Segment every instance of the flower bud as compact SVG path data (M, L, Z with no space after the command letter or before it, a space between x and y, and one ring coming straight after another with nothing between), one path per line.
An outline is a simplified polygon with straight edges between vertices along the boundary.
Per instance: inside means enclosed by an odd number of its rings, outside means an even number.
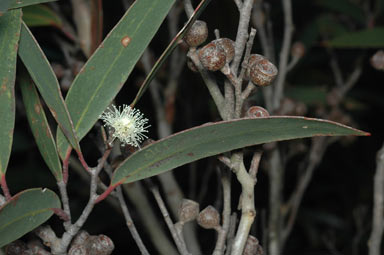
M198 224L202 227L206 229L211 229L219 227L220 221L220 216L217 210L212 206L207 206L204 210L199 213L197 220Z
M191 47L196 47L204 43L208 36L208 30L206 22L199 20L197 20L191 27L186 34L184 38L184 41Z
M196 202L192 200L187 199L183 199L179 208L179 212L178 213L180 222L185 223L193 220L196 219L199 213L199 204Z
M205 68L210 71L216 71L221 69L226 63L226 55L224 49L220 46L213 42L211 42L199 50L199 58L201 63L204 67Z

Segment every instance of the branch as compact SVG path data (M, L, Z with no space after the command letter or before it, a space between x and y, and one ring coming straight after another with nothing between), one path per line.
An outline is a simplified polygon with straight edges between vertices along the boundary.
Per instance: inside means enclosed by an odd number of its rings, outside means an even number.
M179 251L182 255L190 255L190 254L187 249L185 244L179 236L171 219L163 200L157 187L156 187L152 184L150 184L150 189L153 194L156 201L160 209L166 223L169 229L177 247Z
M277 109L280 105L280 101L283 95L284 86L286 78L287 72L288 59L290 52L292 37L293 32L294 28L292 17L292 9L291 0L282 0L283 9L284 13L284 21L285 25L284 30L284 34L282 47L280 52L279 65L279 73L275 84L275 88L273 100L273 109Z
M240 12L239 22L238 26L236 39L235 46L235 55L233 60L231 64L231 68L233 72L237 75L237 71L239 67L241 59L243 55L244 50L248 36L248 31L250 18L253 6L253 4L254 0L244 0Z
M231 206L231 185L228 172L224 172L221 179L223 191L223 208L222 217L223 221L221 231L218 231L218 236L215 248L214 250L213 255L219 255L224 253L225 243L229 229L230 224Z
M384 143L383 145L377 154L376 163L376 172L374 178L373 211L372 229L369 240L368 244L369 250L369 255L380 255L381 244L383 236L384 228Z
M248 173L245 168L243 160L243 153L233 153L231 160L233 166L232 170L235 174L242 188L241 203L241 207L242 213L240 221L234 241L232 247L231 255L239 255L243 254L244 247L248 238L249 232L254 220L256 213L254 205L254 192L255 180Z

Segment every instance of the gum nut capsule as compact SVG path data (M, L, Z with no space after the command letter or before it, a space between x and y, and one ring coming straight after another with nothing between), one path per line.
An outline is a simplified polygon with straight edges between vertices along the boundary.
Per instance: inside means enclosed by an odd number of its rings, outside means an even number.
M252 82L256 85L262 86L266 86L270 84L275 78L277 75L278 71L275 65L272 63L267 59L264 59L258 62L257 62L251 66L250 67L250 78Z
M245 74L246 74L246 77L249 81L250 77L250 67L256 64L256 63L261 61L261 60L265 59L265 57L259 54L251 54L248 59L248 66L247 70Z
M221 69L226 63L226 55L224 49L216 44L212 42L202 47L204 48L200 49L198 54L201 63L204 67L205 68L210 71L216 71Z
M184 41L191 47L196 47L204 43L208 36L208 30L206 22L199 20L197 20L191 27L186 34L184 38Z
M232 40L228 38L220 38L213 41L211 42L215 43L224 49L226 56L226 62L229 63L232 61L235 55L235 42Z
M251 106L247 111L247 117L254 118L266 117L270 116L269 112L264 108L259 106Z
M199 213L199 204L196 202L192 200L187 199L183 199L179 208L178 215L179 213L179 220L182 222L188 222L193 220L196 219Z
M212 229L218 227L220 223L220 216L217 210L212 206L207 206L204 210L200 212L197 218L197 223L202 227L206 229Z

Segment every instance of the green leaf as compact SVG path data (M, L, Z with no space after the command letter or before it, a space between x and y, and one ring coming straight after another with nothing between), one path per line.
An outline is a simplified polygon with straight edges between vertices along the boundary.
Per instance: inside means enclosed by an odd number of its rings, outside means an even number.
M52 191L47 189L36 188L23 191L15 195L0 208L0 247L1 247L21 237L43 223L51 217L53 213L53 208L61 208L60 198Z
M348 32L347 28L341 23L333 16L328 14L327 14L319 16L316 20L316 22L320 34L327 38L332 38Z
M111 181L111 186L121 183L129 183L156 175L202 158L241 148L248 146L271 142L301 138L316 136L364 135L369 135L369 134L337 123L323 120L300 117L270 117L269 118L243 119L218 122L204 125L186 130L170 136L154 143L138 151L124 161L115 171Z
M349 0L336 0L338 1L332 0L317 0L316 3L318 5L326 8L349 16L357 21L361 24L365 24L366 20L363 9L351 1Z
M73 147L80 153L80 148L69 113L61 93L58 81L49 63L39 45L28 28L23 21L22 25L19 49L19 55L36 85L42 97L49 108L53 116L56 120L60 128L68 139Z
M58 0L11 0L10 6L9 9L19 8L27 6L32 5L43 3L56 1ZM0 0L2 1L4 0Z
M1 0L0 3L0 17L6 12L10 5L11 1L12 0Z
M23 8L23 21L29 26L27 27L38 26L52 26L59 27L59 29L62 25L62 22L59 16L53 11L48 7L45 5L40 5L42 4L38 5L34 5Z
M17 51L20 32L21 20L21 10L7 11L0 19L0 58L1 62L0 67L0 119L1 123L0 128L0 178L5 174L11 151L15 117L15 97L14 88L16 68Z
M39 96L33 82L29 79L24 76L23 75L20 79L19 85L21 89L23 99L29 123L36 142L38 146L40 152L42 156L52 173L55 177L57 181L62 180L62 169L56 146L53 135L50 128L45 115L44 110L40 101Z
M172 53L179 43L179 42L187 32L189 28L190 28L206 7L211 0L202 0L191 17L190 17L188 21L175 37L173 39L166 49L162 54L155 64L150 72L147 76L140 88L135 98L131 104L132 107L134 107L145 91L148 87L151 82L154 78L157 72L171 53Z
M384 48L384 27L375 27L377 28L367 29L363 30L354 32L346 33L335 38L325 43L328 46L338 48Z
M76 132L79 138L83 138L117 94L127 79L132 70L160 26L173 4L175 0L141 0L133 2L133 4L101 44L82 69L75 79L66 97L66 102L74 124ZM60 131L58 131L57 140L57 144L60 156L64 157L65 153L70 146Z

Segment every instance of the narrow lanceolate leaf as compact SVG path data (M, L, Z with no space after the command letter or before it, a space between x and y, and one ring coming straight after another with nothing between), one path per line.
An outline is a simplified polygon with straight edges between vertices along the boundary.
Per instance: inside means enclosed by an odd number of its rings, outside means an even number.
M219 122L200 126L183 131L156 142L138 151L124 161L116 170L111 181L111 186L121 183L127 183L132 182L153 176L199 159L248 146L271 142L317 136L369 135L369 134L337 123L323 120L300 117L268 117L270 118L243 119Z
M3 16L0 17L0 58L1 62L0 67L0 143L0 178L5 174L11 150L15 118L15 99L14 88L16 68L16 63L18 43L21 23L21 10L7 11Z
M20 78L19 85L21 89L23 100L25 106L28 119L31 129L40 152L42 156L52 173L55 177L57 181L62 180L62 170L61 165L56 146L53 135L49 126L41 103L36 89L32 81L28 79L25 76Z
M32 189L26 190L15 195L0 208L0 247L1 247L21 237L43 223L51 217L55 208L61 208L60 198L52 191L47 189L35 188L37 189Z
M61 28L62 24L62 22L59 16L47 6L45 5L40 4L38 5L34 5L23 8L23 20L26 24L28 27L37 26L54 26L60 28Z
M375 27L377 28L367 29L363 30L354 32L346 33L335 38L325 43L327 47L328 46L339 48L384 48L384 27Z
M67 108L61 93L58 81L49 63L40 47L25 23L22 23L19 51L19 55L36 85L41 95L61 129L73 147L79 152L80 148Z
M91 128L119 91L127 79L140 57L158 29L172 6L175 0L141 0L135 1L119 22L107 36L76 77L67 95L66 100L67 106L75 126L76 133L81 140ZM61 158L70 146L60 131L58 131L57 140L57 144Z
M147 76L140 88L134 100L131 104L131 107L134 107L145 91L148 87L151 82L154 78L157 72L163 64L168 57L170 55L180 42L180 41L184 36L188 30L193 24L203 11L211 0L202 0L191 17L190 17L188 21L184 26L174 38L162 54L153 67L151 71Z
M23 7L27 6L32 5L43 3L56 1L58 0L11 0L11 2L9 8L10 9ZM0 0L0 1L4 1L2 0Z

